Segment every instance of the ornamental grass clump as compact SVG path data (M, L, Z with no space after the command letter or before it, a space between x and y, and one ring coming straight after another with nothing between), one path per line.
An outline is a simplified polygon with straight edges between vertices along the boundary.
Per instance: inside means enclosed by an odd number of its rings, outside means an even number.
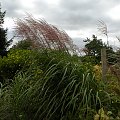
M69 55L67 54L59 53L56 52L52 54L52 52L48 52L45 54L41 54L44 52L39 52L39 54L35 57L37 58L37 62L36 62L29 67L27 71L20 71L14 78L11 84L5 87L5 86L1 87L0 102L0 116L1 120L20 120L18 119L27 120L75 120L84 119L88 120L93 119L94 116L96 112L95 111L99 110L102 106L110 103L110 98L109 100L108 94L103 91L102 88L100 89L98 84L93 75L91 70L89 69L81 63L75 61L75 64L73 58L69 56L69 61L65 56ZM61 58L59 55L61 54ZM104 97L103 99L103 95L104 93Z

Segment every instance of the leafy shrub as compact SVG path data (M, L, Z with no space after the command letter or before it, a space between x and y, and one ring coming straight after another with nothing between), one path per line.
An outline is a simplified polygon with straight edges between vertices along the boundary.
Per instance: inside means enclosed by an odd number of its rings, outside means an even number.
M95 76L96 80L101 80L102 76L102 67L99 65L95 65L94 67L93 65L93 69Z
M99 60L98 60L97 56L82 56L81 59L82 62L85 63L89 63L93 65L100 64Z
M30 56L32 53L32 51L28 50L11 50L8 54L8 56L6 57L0 58L0 75L2 80L5 79L12 79L16 73L16 72L20 71L23 67L26 68L24 67L30 66L31 62L31 60Z
M17 44L12 47L12 49L23 49L21 50L26 49L30 49L32 45L31 41L29 40L22 40L17 43Z
M16 49L12 49L8 54L8 56L3 58L0 58L0 79L1 77L0 81L2 81L8 79L12 79L16 73L17 73L21 70L24 69L24 71L28 69L30 65L35 63L35 61L37 65L41 67L41 69L46 70L44 69L48 69L47 68L48 63L52 60L52 62L50 64L56 63L61 60L65 60L65 64L64 62L65 65L67 61L68 61L72 63L73 62L77 62L78 60L77 58L75 61L74 57L71 57L71 55L67 53L62 51L48 50L39 50L41 51L33 50L26 50Z

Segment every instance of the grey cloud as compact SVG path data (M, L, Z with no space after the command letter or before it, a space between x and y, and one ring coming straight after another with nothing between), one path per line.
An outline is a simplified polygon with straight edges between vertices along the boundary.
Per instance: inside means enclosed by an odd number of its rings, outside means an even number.
M35 8L31 10L27 9L27 6L22 6L21 2L17 0L2 0L2 5L5 10L7 10L7 16L10 17L16 18L21 17L21 14L16 11L20 10L23 11L23 12L27 10L34 16L34 14L41 15L43 15L46 21L59 27L59 26L63 28L61 29L68 30L76 30L76 31L80 29L81 30L91 29L96 29L97 27L98 20L101 19L106 22L110 30L110 33L114 33L116 32L118 33L120 27L119 22L114 21L106 15L106 12L117 5L120 4L120 1L118 0L60 0L60 2L57 6L53 6L49 4L44 0L35 0L33 3L34 7Z
M84 49L85 43L82 41L86 39L87 38L74 38L73 41L74 39L74 44L78 46L78 47L82 49L83 47Z
M116 5L116 3L117 5L119 0L81 0L60 0L60 4L58 6L54 6L54 7L48 4L46 1L42 0L35 0L33 4L34 4L35 8L31 11L31 14L38 14L43 15L45 19L49 22L50 21L51 23L63 26L66 29L72 29L76 30L80 28L93 27L94 24L96 24L97 20L100 19L104 18L105 21L109 21L107 17L104 13L112 7ZM16 11L20 10L23 11L23 12L27 10L26 8L22 6L21 2L17 0L2 0L2 5L7 11L7 16L10 17L19 17L20 15L21 14Z
M37 15L37 12L39 14L43 14L41 15L47 16L47 12L51 9L49 5L47 4L48 3L43 0L37 0L33 3L35 7L34 10L34 11Z
M17 12L17 10L22 10L22 5L20 1L16 0L3 0L1 1L2 7L5 11L6 10L7 13L6 14L7 17L13 17L11 18L15 17L18 17L19 15Z
M41 7L38 8L38 10L41 14L43 12L46 19L51 22L58 25L62 26L66 29L72 29L76 30L81 28L81 29L89 27L95 27L97 22L97 20L104 18L105 21L109 21L108 17L104 13L112 7L114 7L117 3L118 5L118 0L111 0L107 1L103 0L70 0L61 0L60 3L60 5L56 7L46 6L44 8L42 7L44 9L41 13Z

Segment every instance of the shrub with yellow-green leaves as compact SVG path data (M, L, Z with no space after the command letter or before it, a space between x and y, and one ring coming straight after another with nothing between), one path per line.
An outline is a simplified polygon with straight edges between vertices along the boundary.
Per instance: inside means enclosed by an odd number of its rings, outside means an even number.
M1 80L0 81L7 79L12 79L17 72L18 72L23 68L25 68L29 67L29 66L32 62L31 56L30 56L33 52L29 50L11 50L8 54L8 56L6 57L0 58L0 76Z
M108 114L107 115L102 107L101 109L99 109L98 113L94 116L94 120L110 120Z
M101 80L102 76L102 69L100 65L96 65L92 67L94 68L93 69L95 76L95 77L97 80Z
M32 64L36 65L37 67L39 66L44 72L51 64L55 64L59 62L58 61L62 60L63 61L64 59L64 64L66 64L68 62L74 63L77 62L78 64L79 59L74 56L73 57L69 54L63 51L51 50L27 50L23 49L25 50L19 49L12 49L8 54L8 56L3 58L0 58L0 81L11 79L13 79L13 78L16 74L17 73L22 70L22 71L26 71ZM50 63L48 66L49 61ZM62 67L65 65L61 66Z

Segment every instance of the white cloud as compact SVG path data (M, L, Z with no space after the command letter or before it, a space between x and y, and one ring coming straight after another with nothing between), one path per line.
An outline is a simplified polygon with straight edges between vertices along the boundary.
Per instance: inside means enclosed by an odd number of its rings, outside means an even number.
M34 8L34 1L36 0L21 0L21 3L23 7L27 8L31 9L29 8Z
M59 5L60 0L44 0L47 4L52 5Z
M7 19L6 17L4 23L6 23L2 26L5 28L9 28L7 29L12 30L15 24L14 25L14 20L11 18L7 17Z
M116 6L114 8L110 9L110 11L106 13L111 17L111 19L118 21L119 20L120 20L120 4Z

